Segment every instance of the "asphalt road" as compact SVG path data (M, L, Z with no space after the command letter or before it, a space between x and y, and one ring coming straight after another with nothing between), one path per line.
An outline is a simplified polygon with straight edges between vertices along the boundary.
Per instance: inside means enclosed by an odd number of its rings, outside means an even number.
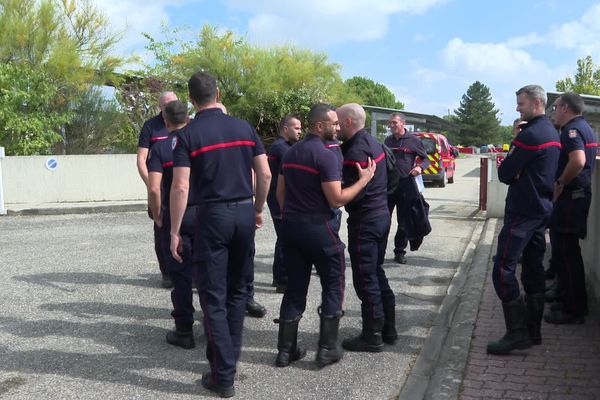
M199 383L199 377L208 367L204 354L204 341L200 321L195 326L197 349L184 350L170 346L163 340L167 331L172 328L169 291L159 288L158 267L153 255L151 223L144 212L104 214L0 217L0 304L0 397L10 399L170 399L213 398ZM264 319L246 318L243 351L238 367L236 399L389 399L397 395L430 332L430 328L467 247L481 228L477 213L479 158L469 157L458 160L456 181L445 188L426 187L425 196L431 206L432 231L418 251L407 255L409 264L401 266L392 262L393 254L390 246L385 267L391 284L397 296L397 324L401 340L378 354L347 353L339 363L321 370L316 369L314 360L318 337L318 317L316 311L321 296L317 279L311 281L307 310L300 324L299 341L310 350L307 357L287 368L273 367L276 354L277 327L272 320L277 317L281 296L270 286L274 233L270 220L256 233L256 299L270 310ZM352 285L352 279L347 258L345 314L341 324L341 337L357 334L360 329L360 307ZM340 234L345 242L347 235L344 225ZM201 319L198 305L196 320Z

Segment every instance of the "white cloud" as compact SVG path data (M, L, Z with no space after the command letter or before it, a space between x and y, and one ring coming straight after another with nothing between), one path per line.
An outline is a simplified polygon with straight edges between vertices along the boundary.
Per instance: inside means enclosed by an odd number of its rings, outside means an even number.
M574 21L552 28L546 37L548 42L559 48L575 49L581 55L591 55L596 59L600 58L600 4L595 4L585 11L581 18L577 21Z
M321 48L327 45L352 40L359 41L380 39L386 34L392 16L399 13L421 14L433 7L450 0L382 0L371 2L360 0L331 0L327 2L316 0L292 1L270 0L258 0L250 2L243 0L228 0L227 4L234 10L247 12L251 14L248 24L248 36L251 41L264 45L279 43L287 43L308 45L312 48Z
M537 45L545 45L554 47L560 49L570 49L575 51L579 57L590 55L596 59L600 59L600 23L600 3L593 5L583 12L582 16L577 21L571 21L555 26L551 26L546 33L542 34L537 33L533 33L509 39L506 43L509 47L520 48Z
M495 79L506 80L512 80L517 77L528 76L534 76L540 74L545 74L548 68L543 62L534 59L530 54L523 50L511 48L506 43L471 43L465 42L459 38L454 38L449 41L446 47L442 52L442 59L446 66L456 73L467 73Z

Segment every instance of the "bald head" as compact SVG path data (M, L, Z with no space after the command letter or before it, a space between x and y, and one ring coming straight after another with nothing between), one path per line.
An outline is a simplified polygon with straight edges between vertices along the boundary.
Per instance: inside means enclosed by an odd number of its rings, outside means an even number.
M340 131L339 135L341 139L346 140L350 139L355 133L364 128L366 118L366 114L363 108L358 103L349 103L337 108L336 113L337 111L338 120L340 124Z
M164 110L167 104L178 99L177 95L173 92L171 91L167 91L160 94L159 99L159 107L162 113Z

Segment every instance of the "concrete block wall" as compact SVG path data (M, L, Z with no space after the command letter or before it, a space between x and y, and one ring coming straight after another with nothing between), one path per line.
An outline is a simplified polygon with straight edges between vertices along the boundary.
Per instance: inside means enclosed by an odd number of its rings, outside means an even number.
M147 198L146 189L137 171L136 164L136 156L132 154L116 154L114 155L94 155L7 157L1 160L4 191L4 201L7 206L11 204L37 204L63 202L115 201L126 200L141 200Z

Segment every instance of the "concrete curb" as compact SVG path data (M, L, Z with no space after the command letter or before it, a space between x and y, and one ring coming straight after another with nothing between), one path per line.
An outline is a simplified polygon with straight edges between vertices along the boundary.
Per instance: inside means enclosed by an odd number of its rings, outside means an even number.
M146 202L141 203L134 203L120 204L116 203L110 204L88 204L84 205L68 204L55 205L46 207L42 206L37 206L30 208L7 209L7 216L22 216L45 215L87 214L98 213L132 212L137 211L146 211L148 207Z
M439 313L433 323L428 336L410 374L406 379L398 397L399 400L434 399L457 399L460 391L464 369L466 365L469 350L490 258L497 224L497 219L478 222L455 274L450 284L446 295L440 307Z

